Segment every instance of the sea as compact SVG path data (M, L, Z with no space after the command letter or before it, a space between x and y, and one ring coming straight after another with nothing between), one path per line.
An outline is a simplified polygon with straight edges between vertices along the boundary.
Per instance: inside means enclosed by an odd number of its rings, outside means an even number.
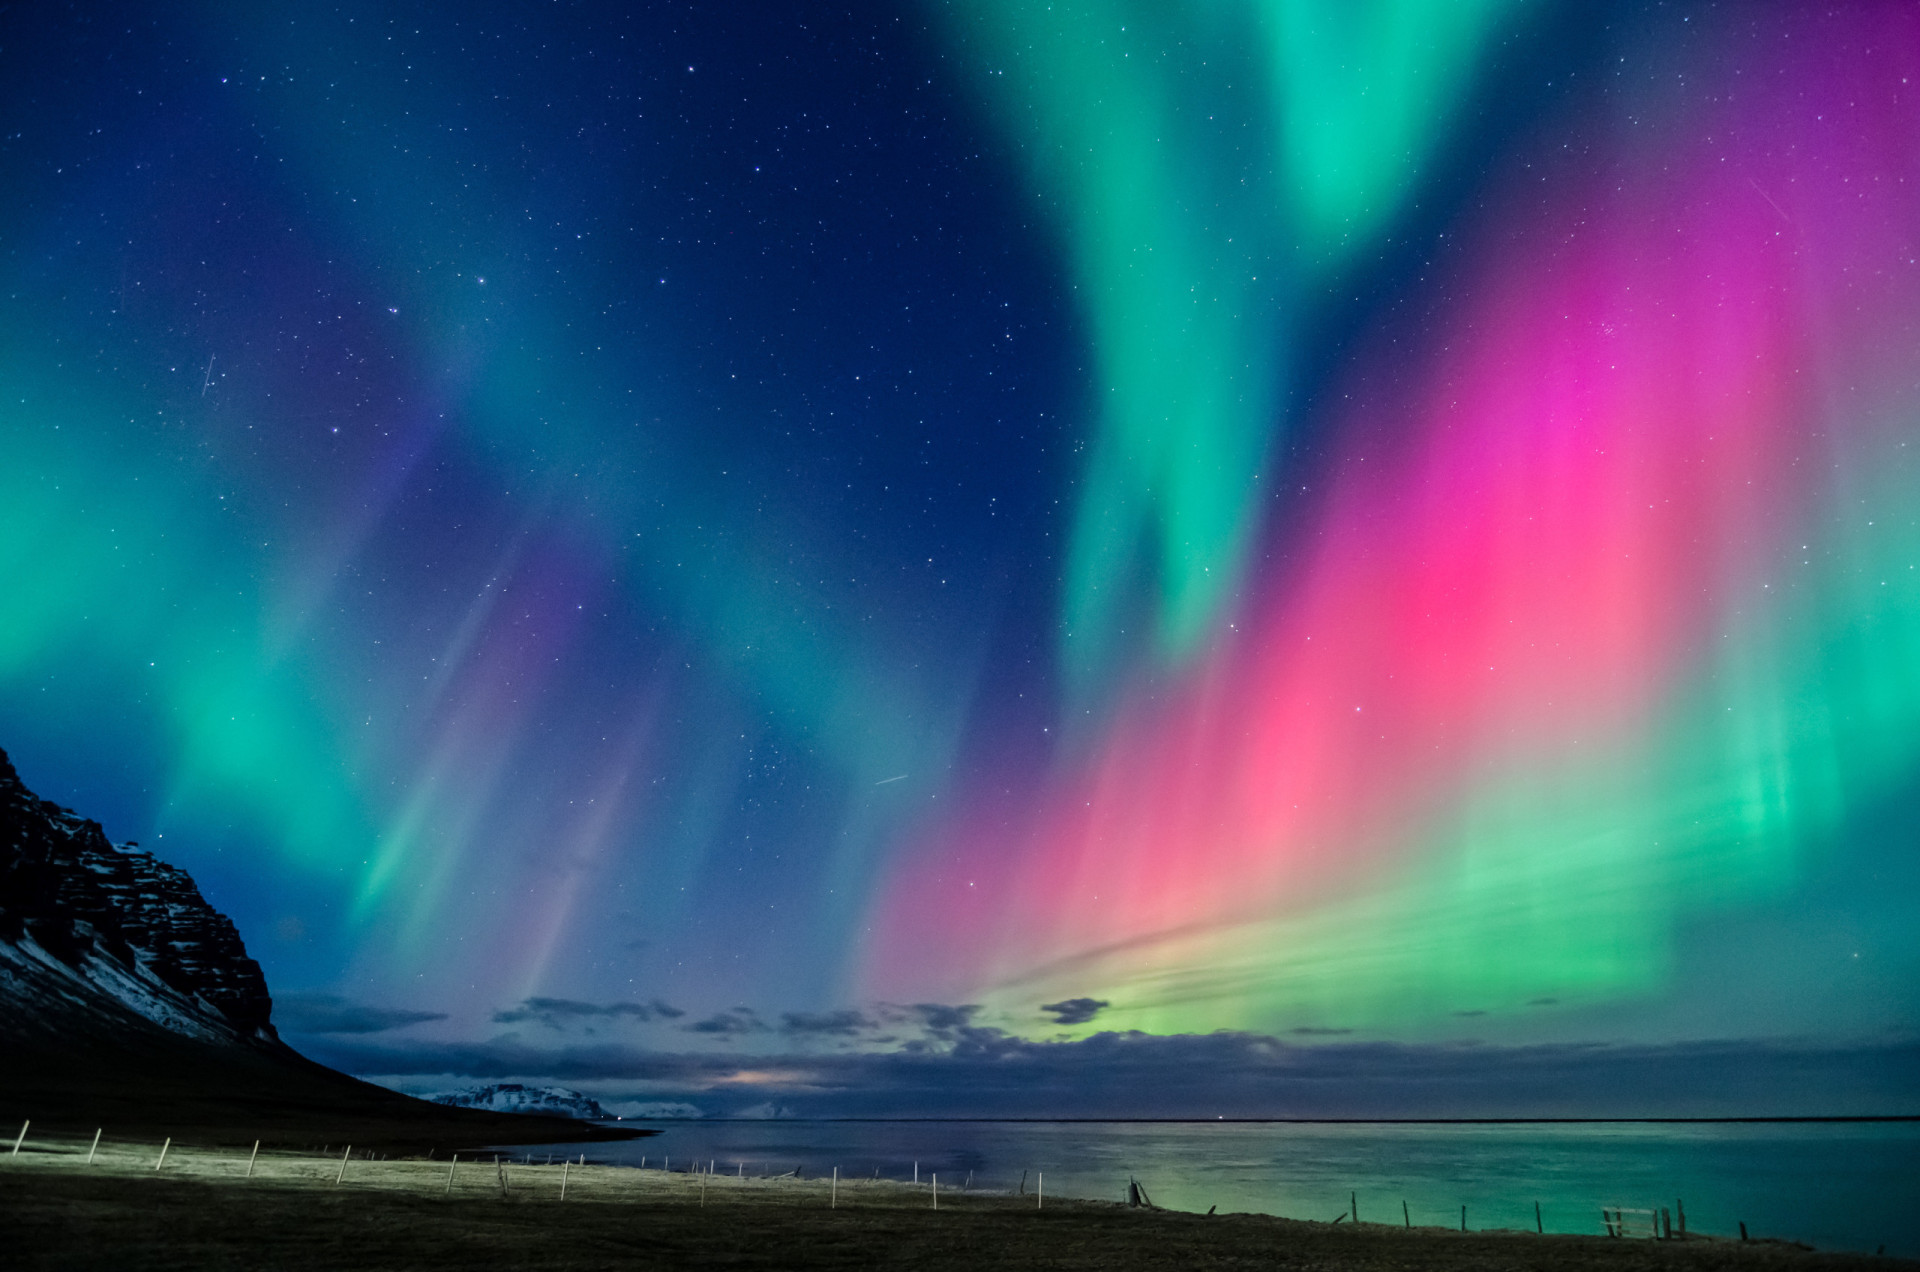
M687 1120L639 1123L662 1133L633 1142L515 1147L514 1156L586 1156L589 1162L681 1171L694 1164L728 1174L871 1177L939 1183L941 1191L997 1191L1122 1201L1135 1181L1155 1206L1196 1212L1260 1213L1300 1219L1459 1227L1602 1235L1604 1209L1625 1209L1636 1223L1664 1207L1677 1231L1681 1209L1690 1232L1789 1239L1824 1249L1920 1257L1920 1122L1598 1123L1414 1123Z

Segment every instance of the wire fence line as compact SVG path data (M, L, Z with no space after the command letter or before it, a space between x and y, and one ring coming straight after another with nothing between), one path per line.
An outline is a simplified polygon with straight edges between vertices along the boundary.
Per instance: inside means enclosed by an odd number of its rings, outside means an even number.
M777 1172L769 1167L749 1175L746 1161L692 1160L676 1171L664 1155L656 1167L588 1162L585 1153L568 1156L508 1149L398 1157L348 1144L325 1144L305 1149L263 1148L261 1142L237 1146L185 1146L166 1136L159 1141L109 1139L102 1128L89 1135L28 1137L29 1121L11 1141L0 1139L0 1172L26 1170L130 1179L165 1177L264 1188L308 1188L525 1203L706 1206L713 1205L914 1209L1044 1209L1073 1201L1046 1197L1044 1173L1024 1174L1018 1190L972 1189L970 1173L960 1185L917 1170L913 1181L851 1175L841 1171L806 1179L798 1168ZM1602 1208L1607 1237L1664 1240L1726 1240L1689 1231L1683 1201L1671 1208ZM1138 1180L1129 1177L1125 1207L1157 1209ZM1321 1222L1361 1226L1357 1192L1339 1216ZM1415 1228L1404 1201L1398 1214L1385 1218L1385 1226ZM1536 1234L1547 1234L1537 1202L1532 1212ZM1457 1231L1469 1232L1467 1207L1461 1206ZM1081 1198L1078 1205L1115 1205ZM1749 1240L1743 1221L1739 1241Z
M700 1162L694 1170L676 1171L594 1163L581 1155L565 1158L485 1151L423 1157L392 1157L343 1143L304 1149L185 1146L168 1136L157 1142L111 1139L102 1132L92 1136L28 1138L24 1130L10 1148L0 1147L0 1172L19 1170L140 1180L160 1177L265 1188L294 1187L401 1192L454 1199L489 1199L562 1204L613 1203L817 1205L829 1209L863 1205L897 1208L947 1208L959 1205L1044 1207L1041 1196L962 1189L931 1179L921 1183L849 1176L801 1178L794 1173L748 1174L743 1163Z

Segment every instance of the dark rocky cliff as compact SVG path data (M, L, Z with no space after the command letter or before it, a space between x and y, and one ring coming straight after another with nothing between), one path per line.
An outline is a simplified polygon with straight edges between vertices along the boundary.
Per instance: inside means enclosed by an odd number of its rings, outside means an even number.
M207 904L189 875L134 847L111 844L98 824L32 794L0 751L0 1124L55 1128L83 1137L104 1126L121 1137L298 1147L330 1142L411 1152L489 1144L625 1139L653 1131L598 1127L565 1118L439 1106L359 1081L303 1057L276 1038L266 982L230 920Z
M40 1015L86 1007L89 989L163 1027L208 1038L229 1034L274 1045L270 995L258 964L248 956L233 922L207 904L188 874L131 845L112 845L97 823L35 796L22 782L4 751L0 751L0 998L8 1016Z

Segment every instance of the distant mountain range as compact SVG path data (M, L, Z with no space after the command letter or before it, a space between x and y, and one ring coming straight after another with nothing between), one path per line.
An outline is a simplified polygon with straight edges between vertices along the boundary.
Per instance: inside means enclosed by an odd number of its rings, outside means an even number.
M125 1012L177 1034L215 1043L242 1043L284 1051L271 1022L272 1002L260 966L248 956L234 923L207 903L189 875L131 844L111 844L99 824L37 796L23 784L5 752L0 750L0 1009L11 1032L71 1032L77 1015L109 1024Z
M433 1103L455 1107L481 1109L506 1113L529 1113L568 1117L592 1121L616 1120L615 1116L590 1097L580 1092L558 1087L532 1088L514 1082L480 1086L464 1091L430 1096Z

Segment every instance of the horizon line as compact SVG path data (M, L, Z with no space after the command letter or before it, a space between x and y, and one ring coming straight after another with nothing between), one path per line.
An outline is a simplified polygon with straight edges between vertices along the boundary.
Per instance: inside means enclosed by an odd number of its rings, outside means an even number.
M1450 1118L1281 1117L872 1117L625 1117L620 1121L769 1123L774 1122L908 1123L1161 1124L1428 1125L1565 1124L1780 1124L1903 1123L1920 1122L1920 1114L1878 1114L1874 1115L1770 1115L1699 1117L1472 1117Z

